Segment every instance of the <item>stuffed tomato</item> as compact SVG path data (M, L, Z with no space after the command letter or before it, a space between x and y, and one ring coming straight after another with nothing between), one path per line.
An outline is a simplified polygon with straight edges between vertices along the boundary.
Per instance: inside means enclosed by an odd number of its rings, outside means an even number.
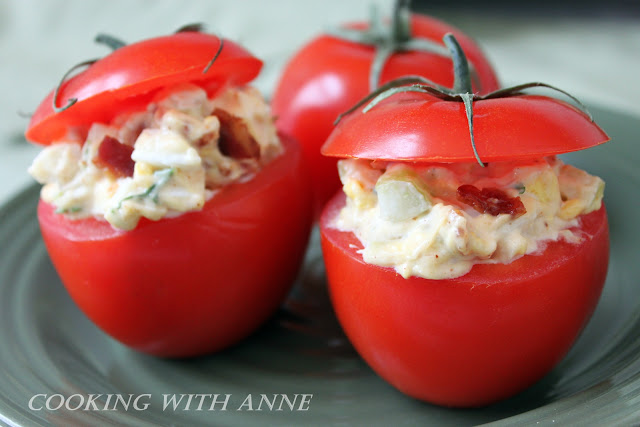
M82 311L106 333L134 349L153 355L179 357L204 354L226 348L250 334L272 315L289 291L303 258L311 223L310 198L301 153L295 141L276 132L269 108L257 90L247 85L258 73L262 63L236 43L186 27L184 31L127 45L109 37L114 51L63 83L44 100L35 113L25 135L32 141L46 145L30 167L30 172L43 186L37 214L46 247L63 284Z
M609 138L584 111L555 98L522 94L528 84L482 96L471 94L465 60L453 36L445 36L458 72L454 91L427 85L398 86L373 95L342 119L322 149L325 155L341 158L338 167L343 189L325 206L320 225L330 295L341 326L361 356L381 377L411 397L446 406L475 407L493 403L516 394L544 376L566 355L596 307L606 277L609 254L609 238L606 212L602 200L605 182L560 160L556 155L605 143Z
M487 93L499 87L498 79L489 61L474 40L449 24L425 15L410 13L408 0L395 1L395 7L391 18L386 21L375 15L369 22L349 23L338 29L319 35L304 45L288 62L280 78L273 95L273 107L279 129L293 136L300 142L311 176L315 215L319 215L324 203L341 187L335 171L337 160L320 155L320 149L332 130L337 116L382 84L399 77L409 75L423 76L437 83L450 87L454 83L450 72L451 62L441 38L450 31L457 36L472 65L471 70L474 90L481 93Z

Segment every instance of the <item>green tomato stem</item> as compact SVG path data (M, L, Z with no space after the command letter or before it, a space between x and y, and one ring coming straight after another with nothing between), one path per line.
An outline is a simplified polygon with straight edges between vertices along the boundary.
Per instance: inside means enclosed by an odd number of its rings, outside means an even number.
M392 38L395 43L403 43L407 42L411 39L410 16L410 0L396 0L394 6L391 27Z
M204 30L204 24L202 23L192 23L184 25L176 30L175 33L188 32L203 32Z
M224 45L224 40L222 37L218 37L220 41L220 44L218 49L214 56L210 61L205 67L202 72L202 74L206 74L208 70L209 70L221 53L223 49Z
M450 33L449 33L444 36L443 40L449 51L453 62L454 70L454 83L453 92L457 94L473 93L471 78L468 61L465 54L456 38Z
M124 41L110 35L100 33L96 36L94 40L97 43L106 45L114 51L126 45Z
M388 82L372 92L344 113L340 114L334 123L335 126L344 116L352 113L364 105L362 113L366 113L382 101L398 93L415 92L428 94L444 101L457 102L463 102L468 125L471 145L476 160L482 167L487 166L481 159L476 147L474 132L474 120L473 103L478 101L522 95L525 90L533 88L545 88L562 94L574 102L581 111L593 122L593 118L583 103L571 94L554 86L540 82L533 82L500 89L484 95L474 94L472 88L472 79L474 75L472 65L468 63L467 59L459 43L452 34L448 33L442 38L449 52L453 62L454 74L454 86L452 90L419 76L406 76Z
M60 90L69 75L74 71L82 67L89 66L98 61L101 58L95 58L97 59L88 60L75 65L68 70L62 77L55 89L53 96L52 103L52 109L57 113L61 112L67 109L73 105L77 102L77 98L69 98L66 104L62 107L58 107L57 104Z
M474 155L477 161L481 167L486 167L485 163L481 159L477 151L473 129L473 94L467 93L461 93L460 96L464 104L466 114L467 118L469 131L471 144Z
M343 40L374 47L375 53L369 72L369 91L375 91L380 84L381 75L390 58L396 53L409 51L431 53L443 57L449 57L449 51L440 44L427 38L413 37L411 29L411 23L410 0L395 0L393 12L389 24L381 18L375 5L372 6L368 28L364 30L357 30L345 28L337 28L328 31L329 35Z

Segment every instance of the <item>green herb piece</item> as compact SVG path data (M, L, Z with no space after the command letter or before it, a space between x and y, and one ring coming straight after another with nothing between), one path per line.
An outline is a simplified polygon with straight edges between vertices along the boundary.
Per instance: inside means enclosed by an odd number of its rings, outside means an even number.
M82 207L74 206L75 207L65 208L57 208L55 211L56 214L64 214L77 213L81 211L82 211Z
M164 185L169 181L175 172L175 168L170 168L168 169L164 169L154 172L154 178L156 178L156 182L155 182L144 191L144 192L127 196L120 200L117 206L113 210L115 211L120 209L123 202L134 199L149 198L157 205L158 201L159 192Z

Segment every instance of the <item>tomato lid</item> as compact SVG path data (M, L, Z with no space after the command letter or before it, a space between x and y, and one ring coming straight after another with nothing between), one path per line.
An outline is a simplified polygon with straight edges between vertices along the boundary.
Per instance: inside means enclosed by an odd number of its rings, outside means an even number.
M404 161L435 162L473 162L477 160L471 142L469 125L463 102L444 101L423 93L403 93L383 101L365 113L360 109L345 117L329 136L321 151L325 156ZM473 101L473 132L477 154L483 162L501 161L534 158L586 149L606 142L609 138L601 128L590 120L589 116L568 103L553 98L536 95L521 95L510 97Z
M339 118L340 122L330 135L320 151L326 156L405 161L434 162L485 162L535 158L581 150L607 142L610 138L593 120L581 103L567 92L544 83L527 83L480 95L473 93L468 64L463 51L454 36L447 34L443 39L450 51L454 66L454 88L449 89L418 76L406 76L383 85ZM574 101L581 109L566 102L552 97L537 95L527 95L522 92L535 87L550 89L563 94Z
M145 40L120 47L110 54L98 60L83 71L63 83L56 98L56 107L63 107L72 99L78 99L74 104L60 112L54 111L53 104L55 91L51 92L38 107L32 117L25 135L28 140L46 145L65 136L70 128L89 125L95 122L107 123L121 113L144 108L156 90L178 83L197 83L211 93L224 84L240 85L253 80L258 74L262 66L262 62L236 43L213 35L194 31L186 31ZM220 49L213 65L204 71Z

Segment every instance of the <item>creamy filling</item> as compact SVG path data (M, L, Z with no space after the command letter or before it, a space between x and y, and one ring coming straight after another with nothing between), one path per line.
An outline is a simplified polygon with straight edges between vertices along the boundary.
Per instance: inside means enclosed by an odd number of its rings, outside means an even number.
M394 269L405 278L414 276L432 279L456 278L469 272L474 264L493 263L509 263L524 255L542 251L547 243L561 239L576 243L583 238L575 229L579 224L579 217L600 208L604 189L603 180L552 157L521 162L495 162L483 168L476 164L432 164L426 165L347 159L339 161L338 167L347 203L331 225L337 229L354 233L364 246L360 251L365 262ZM469 185L474 186L482 202L493 209L476 206L463 196ZM517 213L511 213L504 205L522 206Z
M109 124L94 123L87 131L85 139L57 141L42 150L32 163L29 172L36 180L44 185L41 192L42 199L56 207L57 212L73 218L102 217L116 228L126 230L134 229L141 217L155 220L201 209L208 200L221 188L231 183L248 181L264 166L280 154L283 150L268 106L257 90L251 87L227 88L210 100L203 89L191 84L164 91L144 111L119 117Z

